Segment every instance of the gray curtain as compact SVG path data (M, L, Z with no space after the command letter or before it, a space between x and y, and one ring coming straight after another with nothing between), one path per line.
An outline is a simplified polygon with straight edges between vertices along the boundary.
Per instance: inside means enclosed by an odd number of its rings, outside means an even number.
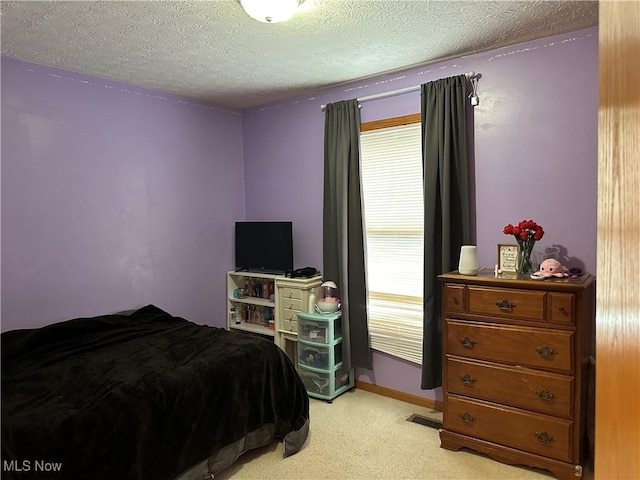
M366 302L367 298L365 267L364 232L362 213L360 167L360 115L358 102L354 99L326 105L325 115L323 235L323 280L333 280L339 288L342 306L343 354L342 361L345 368L361 367L372 369L372 357L369 340Z
M442 385L442 311L441 286L437 278L439 274L457 269L460 246L470 243L470 223L466 137L466 77L462 75L422 84L421 91L422 138L425 212L424 217L424 323L423 338L422 389L432 389Z

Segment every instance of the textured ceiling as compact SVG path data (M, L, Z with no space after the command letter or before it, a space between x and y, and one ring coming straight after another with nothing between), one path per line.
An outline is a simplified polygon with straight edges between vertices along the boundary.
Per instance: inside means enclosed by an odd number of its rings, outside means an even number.
M248 17L237 1L72 1L68 2L36 1L9 2L3 0L1 6L1 54L27 61L195 98L221 106L244 109L316 91L323 88L383 73L598 25L598 1L560 1L538 0L516 1L448 1L306 0L292 21L276 24L263 24Z

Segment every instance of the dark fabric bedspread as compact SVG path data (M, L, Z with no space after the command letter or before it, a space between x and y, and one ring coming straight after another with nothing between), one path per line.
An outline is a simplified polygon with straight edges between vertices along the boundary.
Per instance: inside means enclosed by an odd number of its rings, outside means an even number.
M71 479L170 479L227 445L265 424L273 424L278 438L302 427L308 418L309 401L304 387L287 355L269 340L196 324L170 315L150 304L129 316L115 315L75 319L37 329L4 332L2 338L2 479L40 478Z

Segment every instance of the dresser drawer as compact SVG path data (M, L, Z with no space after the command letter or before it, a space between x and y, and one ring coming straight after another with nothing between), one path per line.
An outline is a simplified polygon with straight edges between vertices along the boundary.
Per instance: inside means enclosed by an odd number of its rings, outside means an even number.
M489 288L487 287L468 286L469 308L469 313L476 314L527 320L545 321L545 298L546 292L542 291L531 291L515 289Z
M300 300L302 297L302 290L298 288L293 288L283 287L282 289L281 287L282 298L285 299L296 299Z
M302 311L302 301L299 299L288 298L284 298L283 300L282 298L282 308L288 310L299 312Z
M282 330L289 332L296 333L297 335L298 326L296 321L288 320L287 319L283 319L281 329Z
M548 293L549 301L549 311L548 318L550 322L562 324L573 324L574 314L574 295L572 294L553 292Z
M297 324L297 315L299 312L299 310L292 310L287 308L283 308L282 311L282 319L286 321L295 322L296 326Z
M547 457L569 462L573 461L571 453L571 442L573 426L572 421L529 412L518 409L481 401L462 398L455 395L447 395L447 405L444 418L444 428L456 432Z
M572 356L573 331L568 331L481 323L447 319L445 323L446 333L446 353L459 356L507 363L509 364L561 370L569 373L573 370Z
M465 294L465 288L463 285L451 284L447 284L444 288L444 307L446 311L451 312L455 312L460 313L464 312L465 306Z
M572 418L572 394L574 381L572 376L556 374L532 370L526 368L500 365L479 361L472 361L448 356L446 360L447 366L448 392L449 392L527 409L550 415Z
M285 331L297 333L298 331L298 319L297 315L299 312L295 310L285 309L280 310L282 311L281 321L282 320L280 328Z

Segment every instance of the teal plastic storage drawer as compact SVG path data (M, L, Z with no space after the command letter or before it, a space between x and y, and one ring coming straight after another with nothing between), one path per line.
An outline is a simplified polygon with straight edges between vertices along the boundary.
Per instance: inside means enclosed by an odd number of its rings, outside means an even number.
M330 400L344 391L353 386L353 378L352 371L346 371L342 369L332 372L322 372L305 368L304 364L299 366L298 372L306 388L309 395L313 397Z
M313 343L310 343L300 340L298 342L298 363L304 365L320 369L329 369L333 366L336 366L342 362L342 343L332 346L325 346ZM332 360L330 355L332 350L334 355Z
M327 344L332 343L332 339L338 341L342 339L341 322L341 317L330 316L325 319L315 320L309 320L299 316L298 321L298 339L301 340L317 343ZM331 325L333 325L333 332L331 332Z
M298 343L297 348L298 372L306 387L309 396L327 400L330 404L334 398L354 386L354 371L343 369L342 346L341 311L326 314L318 313L298 313Z

